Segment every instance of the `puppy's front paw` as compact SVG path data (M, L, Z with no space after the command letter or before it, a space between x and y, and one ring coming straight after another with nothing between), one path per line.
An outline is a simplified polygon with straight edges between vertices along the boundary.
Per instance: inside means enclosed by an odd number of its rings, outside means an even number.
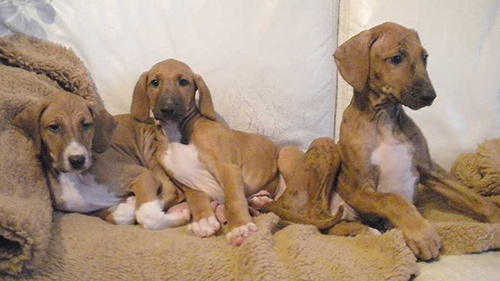
M146 229L150 229L155 230L184 225L190 219L186 216L188 215L186 210L181 211L180 213L172 214L164 214L162 206L158 199L154 201L142 204L136 212L136 218L139 224Z
M202 238L212 236L220 229L221 225L215 216L211 216L208 218L204 218L198 221L199 222L194 222L188 225L188 230L190 230L192 234Z
M134 223L135 221L136 201L134 196L129 196L131 197L128 197L125 203L121 203L117 205L115 209L112 212L113 221L118 225L129 225Z
M226 239L231 245L235 246L239 246L253 233L258 231L257 227L254 223L250 222L245 225L235 228L228 233L226 235Z
M440 237L432 225L428 221L424 220L421 224L415 225L413 229L412 228L403 230L404 235L406 239L407 244L417 257L423 260L430 260L438 257L439 255L442 242Z

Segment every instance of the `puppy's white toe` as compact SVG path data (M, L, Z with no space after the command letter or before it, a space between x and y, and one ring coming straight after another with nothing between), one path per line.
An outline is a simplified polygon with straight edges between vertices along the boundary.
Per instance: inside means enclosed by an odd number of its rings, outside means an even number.
M374 228L370 227L368 227L368 230L371 234L376 235L381 235L382 233L378 230Z
M257 193L253 195L248 199L249 203L250 206L257 210L259 210L265 205L268 203L273 201L272 197L271 197L270 193L264 190L262 190Z
M161 207L159 200L154 201L142 204L136 212L136 219L140 225L147 229L161 229L161 219L164 214Z
M133 205L135 208L136 202L136 200L135 196L129 196L126 200L126 204Z
M188 230L193 234L201 238L213 236L220 228L221 226L217 219L213 216L210 216L212 217L202 219L197 222L194 222L188 225Z
M236 228L235 228L228 233L226 235L226 239L231 245L236 246L240 246L252 233L257 232L258 228L257 227L254 223L251 222L247 224Z
M188 204L184 202L179 204L178 204L171 207L167 210L167 214L177 217L178 219L187 222L185 223L189 222L191 216L189 206L187 205Z
M112 213L112 216L115 223L119 225L129 225L134 223L135 221L135 210L136 212L135 203L135 198L136 197L132 196L128 198L127 198L126 202L118 204Z
M185 209L183 210L182 210L181 214L181 218L187 221L188 222L190 220L191 214L189 209Z
M181 212L174 214L167 214L163 212L163 207L159 200L155 200L147 203L142 204L136 212L136 218L138 222L142 226L147 229L153 229L155 230L185 225L190 219Z

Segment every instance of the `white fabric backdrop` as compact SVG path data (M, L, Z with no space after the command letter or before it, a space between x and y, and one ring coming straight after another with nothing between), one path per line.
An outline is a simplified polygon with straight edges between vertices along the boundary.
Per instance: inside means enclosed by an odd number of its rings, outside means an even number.
M450 166L459 153L474 151L477 144L488 138L499 137L500 121L500 2L496 0L463 0L445 1L423 0L386 0L382 1L366 0L341 0L340 9L339 44L361 31L387 21L392 21L417 30L424 46L430 53L428 67L429 73L437 94L437 98L432 106L418 111L406 110L419 125L426 136L434 159L446 167ZM337 124L345 107L350 99L351 92L340 77L337 107Z
M45 38L69 46L78 53L87 65L110 112L114 114L129 112L132 90L140 74L157 62L170 57L179 59L190 65L194 71L202 75L212 91L216 109L232 128L265 134L277 141L298 144L305 148L315 138L323 136L333 136L333 128L336 81L332 55L336 45L338 2L330 0L314 1L286 0L259 1L229 0L210 1L206 0L178 0L172 1L136 0L83 1L71 0L36 0L30 1L2 0L0 4L0 34L6 34L10 30L19 31Z
M275 141L301 144L303 149L316 137L333 136L334 118L339 122L342 112L350 98L350 92L340 78L337 105L335 109L336 72L331 55L335 49L338 11L336 1L265 0L257 1L232 0L120 1L35 0L29 1L3 0L0 4L0 34L5 34L12 30L17 30L49 39L71 47L82 57L92 74L109 110L115 114L129 112L132 89L140 73L164 58L172 57L183 60L204 77L212 90L217 110L233 128L270 135ZM499 136L500 52L500 3L496 0L458 1L404 0L341 0L340 12L339 41L344 41L361 30L386 21L394 21L415 29L420 33L421 40L430 53L429 71L438 95L432 107L416 111L407 110L421 127L428 139L432 154L437 161L448 167L459 153L474 150L476 145L485 139Z

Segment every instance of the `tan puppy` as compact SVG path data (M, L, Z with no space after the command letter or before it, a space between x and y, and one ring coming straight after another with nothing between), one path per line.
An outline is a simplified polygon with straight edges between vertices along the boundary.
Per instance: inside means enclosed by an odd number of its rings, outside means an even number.
M39 148L41 158L49 180L55 208L64 211L87 213L93 213L114 224L132 224L137 220L144 228L157 229L187 223L189 216L187 208L175 214L164 214L163 210L181 201L184 197L179 195L175 187L158 164L154 155L156 147L154 136L154 125L138 123L130 115L117 116L118 126L113 142L111 138L116 126L115 119L104 110L96 113L81 97L66 93L62 93L41 102L30 105L16 117L15 123L26 132ZM92 150L99 153L92 155ZM160 194L163 200L158 199Z
M159 63L152 67L150 71L143 73L136 85L134 92L131 112L139 120L147 120L151 108L155 118L162 122L171 141L160 155L160 161L171 177L185 190L186 199L192 212L194 222L189 226L192 232L201 237L209 237L219 230L220 226L210 205L211 201L218 201L225 204L225 216L228 222L229 232L226 236L231 245L240 245L253 232L257 230L248 211L248 204L258 209L270 201L279 197L291 180L291 184L311 184L310 181L325 182L332 182L333 175L329 169L322 169L335 161L335 156L332 152L333 139L321 139L314 141L306 154L294 147L281 148L263 136L232 130L215 121L216 117L209 90L202 78L196 74L184 63L170 59ZM299 177L294 177L293 170L299 167L303 170ZM199 90L199 106L195 101L195 92ZM314 165L311 158L324 165Z
M225 202L225 215L228 221L230 231L226 237L232 245L239 245L253 232L258 231L248 211L247 197L262 190L274 196L278 194L278 159L279 147L267 138L258 135L232 130L214 121L216 117L209 90L201 77L193 73L189 67L183 63L175 60L167 60L157 64L148 72L142 75L135 86L131 112L139 120L147 120L151 108L155 118L180 130L181 142L190 146L184 146L176 142L175 133L166 132L173 142L170 146L175 150L170 155L179 154L183 156L164 160L166 168L179 185L183 186L187 201L193 214L194 223L191 227L195 233L202 237L213 235L220 227L210 206L212 200ZM199 107L195 102L195 90L199 90ZM198 178L192 179L188 178L188 174L198 174Z
M428 53L421 45L418 34L414 31L393 23L386 23L362 32L341 45L334 55L340 74L354 89L354 97L344 113L340 132L339 149L342 161L341 169L338 180L338 192L333 196L331 206L333 214L342 205L352 212L345 215L345 220L355 220L362 216L375 216L388 219L394 226L402 230L409 246L417 257L426 260L438 257L442 241L431 224L421 216L412 203L416 186L420 183L444 196L458 209L476 216L479 220L487 222L500 222L500 209L496 206L473 192L431 160L426 140L419 128L404 112L403 105L415 110L431 105L436 95L426 69Z

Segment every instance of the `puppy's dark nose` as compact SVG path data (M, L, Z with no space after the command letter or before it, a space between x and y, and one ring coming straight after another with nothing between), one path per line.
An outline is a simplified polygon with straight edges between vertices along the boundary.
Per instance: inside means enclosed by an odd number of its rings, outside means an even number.
M85 162L85 156L81 155L74 155L68 157L69 162L74 169L80 169L84 166Z
M175 111L174 109L170 108L162 108L161 110L162 114L166 117L169 117L173 115Z
M423 94L422 94L421 98L423 102L427 105L433 104L432 103L436 97L436 94L434 90L430 90L432 91L427 91Z

